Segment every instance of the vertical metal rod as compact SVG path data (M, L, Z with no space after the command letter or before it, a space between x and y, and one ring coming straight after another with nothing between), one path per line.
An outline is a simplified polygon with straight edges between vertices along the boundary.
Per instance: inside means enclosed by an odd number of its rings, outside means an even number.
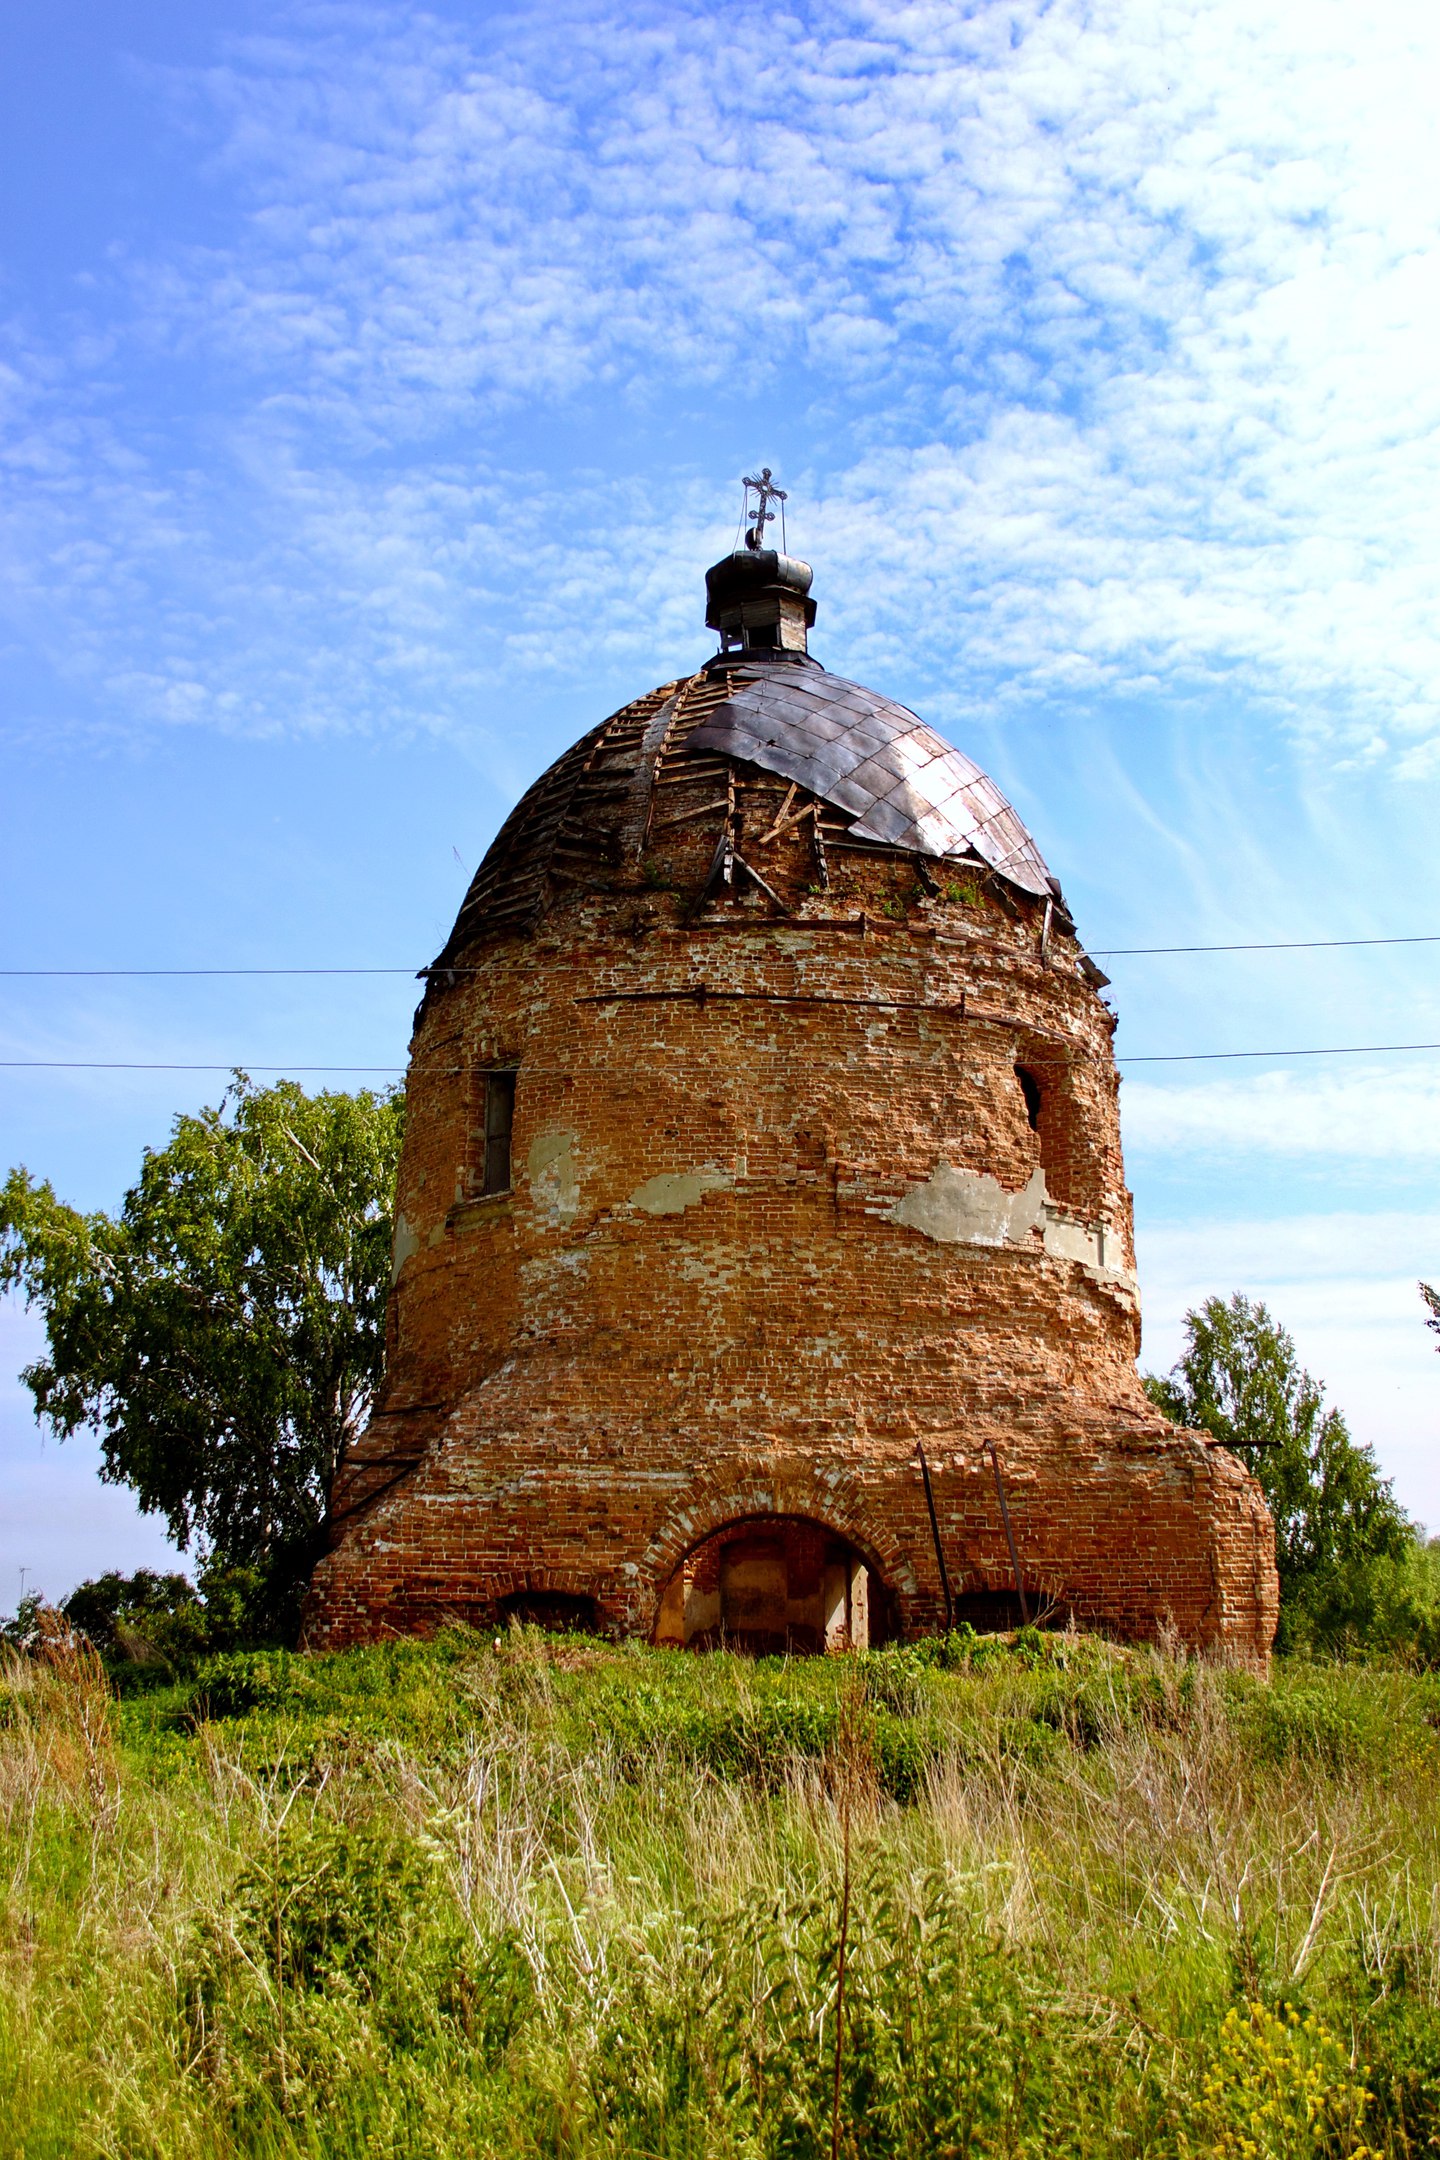
M1009 1514L996 1445L993 1441L985 1442L991 1454L998 1499L1022 1617L1022 1624L1029 1626L1029 1610Z
M938 1565L944 1602L947 1633L953 1628L954 1611L952 1594L942 1545L929 1468L923 1444L917 1441L916 1448L920 1463L929 1517Z

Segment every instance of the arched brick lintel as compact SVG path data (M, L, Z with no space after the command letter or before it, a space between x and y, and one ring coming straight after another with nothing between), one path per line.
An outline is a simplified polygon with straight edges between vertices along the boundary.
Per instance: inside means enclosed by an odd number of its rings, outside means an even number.
M951 1562L951 1588L956 1597L972 1594L1009 1594L1015 1591L1015 1577L1006 1555L991 1564L968 1558L957 1564ZM1067 1585L1062 1572L1044 1560L1032 1561L1022 1559L1022 1573L1027 1596L1066 1605L1082 1615L1086 1610L1083 1600L1078 1600Z
M868 1506L863 1489L848 1477L795 1465L779 1469L760 1465L728 1466L722 1474L704 1474L694 1479L682 1497L671 1506L640 1562L636 1598L656 1607L668 1582L687 1555L733 1522L774 1516L812 1520L849 1542L876 1573L894 1599L902 1625L919 1587L909 1554Z
M591 1597L602 1603L613 1597L614 1585L610 1576L598 1577L593 1570L580 1566L536 1566L486 1571L484 1579L484 1595L492 1604L512 1595L558 1595Z

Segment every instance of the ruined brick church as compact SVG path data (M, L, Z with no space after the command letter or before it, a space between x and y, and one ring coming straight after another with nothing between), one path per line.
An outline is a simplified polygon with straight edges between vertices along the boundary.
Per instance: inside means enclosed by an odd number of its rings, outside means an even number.
M819 1650L1037 1614L1139 1641L1170 1631L1192 1647L1263 1666L1278 1610L1272 1528L1258 1485L1233 1457L1162 1420L1138 1382L1139 1313L1105 978L1087 956L1034 840L989 777L899 703L827 672L806 649L815 614L809 566L765 546L765 495L748 543L709 570L707 619L720 648L697 672L642 695L586 734L527 792L492 844L426 982L412 1043L384 1397L334 1483L330 1541L309 1594L305 1638L315 1647L513 1614L677 1645Z

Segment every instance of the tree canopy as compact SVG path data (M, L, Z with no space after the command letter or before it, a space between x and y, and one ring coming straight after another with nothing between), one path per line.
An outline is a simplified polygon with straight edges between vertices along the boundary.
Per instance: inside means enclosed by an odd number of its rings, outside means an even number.
M288 1080L261 1089L240 1072L219 1107L176 1117L168 1145L146 1151L140 1175L116 1215L78 1212L18 1167L0 1189L0 1280L44 1314L48 1352L24 1372L39 1418L63 1438L91 1425L100 1433L104 1479L132 1487L144 1511L162 1514L181 1550L194 1540L217 1561L258 1570L276 1601L293 1603L316 1555L329 1487L341 1450L364 1425L382 1373L393 1189L403 1120L401 1092L307 1093Z
M1187 1348L1168 1376L1145 1379L1150 1398L1176 1423L1206 1431L1248 1463L1262 1487L1274 1518L1282 1606L1281 1643L1335 1638L1368 1628L1365 1608L1374 1600L1376 1563L1405 1564L1414 1553L1418 1533L1381 1475L1372 1450L1352 1439L1342 1413L1325 1405L1323 1386L1300 1365L1293 1340L1262 1304L1237 1294L1227 1300L1214 1296L1186 1316Z

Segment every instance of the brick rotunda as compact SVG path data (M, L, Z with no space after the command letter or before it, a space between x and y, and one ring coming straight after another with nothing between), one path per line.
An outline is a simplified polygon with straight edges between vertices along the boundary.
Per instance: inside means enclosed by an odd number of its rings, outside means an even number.
M1034 841L989 778L900 704L829 673L808 654L810 568L754 545L718 562L706 579L717 655L603 720L536 782L500 830L427 977L411 1050L384 1398L334 1483L331 1544L310 1589L306 1640L316 1646L513 1614L674 1644L818 1649L933 1631L948 1617L1006 1626L1025 1608L1138 1641L1172 1630L1188 1645L1262 1666L1277 1616L1272 1527L1257 1484L1233 1457L1163 1422L1137 1381L1139 1315L1105 979L1088 958Z

